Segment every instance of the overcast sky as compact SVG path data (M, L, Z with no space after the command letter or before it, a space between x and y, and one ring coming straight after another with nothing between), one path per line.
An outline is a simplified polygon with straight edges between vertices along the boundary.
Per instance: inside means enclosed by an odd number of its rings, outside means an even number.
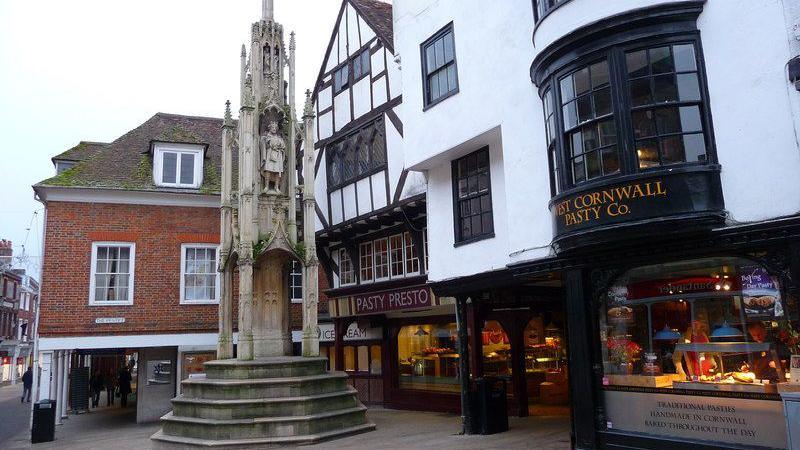
M142 0L130 1L88 0L0 0L0 199L0 238L13 240L15 255L21 254L23 242L30 258L25 265L38 279L43 205L33 200L31 185L55 174L50 158L84 140L110 142L158 112L222 117L226 98L238 108L239 55L242 42L249 44L250 24L261 17L261 0ZM313 87L341 0L275 0L276 19L283 24L288 46L288 33L293 30L297 33L297 79L298 111L302 110L303 91ZM29 234L27 230L35 211L40 211Z

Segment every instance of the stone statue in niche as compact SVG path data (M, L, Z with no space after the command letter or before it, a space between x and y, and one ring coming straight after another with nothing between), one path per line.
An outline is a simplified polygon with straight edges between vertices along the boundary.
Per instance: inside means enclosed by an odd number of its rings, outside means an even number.
M264 192L269 192L278 193L280 190L280 184L285 164L285 160L286 144L284 140L278 133L278 125L276 121L272 120L268 125L266 134L261 136L260 141L261 165L260 169L264 182Z

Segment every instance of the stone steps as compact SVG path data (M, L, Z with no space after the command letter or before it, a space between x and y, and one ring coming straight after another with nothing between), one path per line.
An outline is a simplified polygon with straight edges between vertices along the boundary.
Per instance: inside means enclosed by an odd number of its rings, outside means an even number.
M342 391L347 388L347 374L334 372L296 377L246 379L219 379L199 378L189 379L182 382L183 393L184 397L191 398L218 399L246 399L292 397L304 396Z
M176 416L171 412L161 418L163 426L163 434L210 440L251 439L267 436L272 437L287 437L319 434L331 430L349 428L366 423L366 407L360 405L356 407L301 416L263 417L244 419L206 419Z
M358 406L357 391L351 386L344 390L329 393L292 397L267 398L223 399L188 398L184 396L179 396L172 400L174 414L178 416L211 419L241 419L261 417L271 417L297 415L307 415L323 412L350 408Z
M239 361L235 360L219 360L207 362L204 366L207 379L254 379L299 377L322 374L326 372L326 358L305 358L300 361L290 357L272 358L266 360Z
M209 440L167 435L160 431L154 434L151 438L153 442L153 448L161 450L181 450L193 448L237 449L250 447L265 448L281 446L307 445L374 430L375 425L371 423L366 423L360 425L316 434L284 437L267 437L244 439Z

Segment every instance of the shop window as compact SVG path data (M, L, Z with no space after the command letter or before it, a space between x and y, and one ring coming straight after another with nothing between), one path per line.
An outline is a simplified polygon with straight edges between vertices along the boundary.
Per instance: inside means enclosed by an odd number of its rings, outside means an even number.
M216 352L185 352L181 354L182 361L181 362L181 376L180 380L183 380L205 373L203 364L216 359Z
M452 174L454 195L455 221L455 243L463 243L494 236L492 209L489 157L489 148L485 147L475 152L453 161L452 166Z
M611 36L609 40L619 42L571 60L566 65L535 68L536 74L554 74L541 81L540 88L545 119L545 133L552 179L551 188L553 195L598 178L629 174L675 165L709 164L713 162L705 82L700 55L700 43L694 35L688 34L683 36L657 37L644 41L628 42L629 35Z
M360 372L369 372L370 362L369 346L358 346L357 349L358 364L357 369Z
M351 346L346 346L343 348L344 360L344 370L348 372L354 372L356 369L356 360L355 347Z
M482 333L482 347L483 369L485 375L492 376L510 376L512 373L512 367L511 347L509 337L499 322L492 320L485 322Z
M788 361L786 348L780 340L781 331L788 328L787 312L782 298L779 280L758 264L741 258L709 258L641 267L627 272L602 296L600 331L606 385L713 391L718 395L728 392L760 394L777 394L776 384L787 381Z
M369 372L373 375L382 375L382 347L379 345L372 345L370 348L370 367Z
M398 350L399 384L401 389L407 389L448 392L458 392L460 386L457 378L458 368L458 356L455 349L457 337L456 323L447 324L426 324L405 326L400 329L397 340Z
M325 345L320 345L320 357L325 358L329 361L326 362L326 370L331 371L333 366L331 364L329 353L334 353L332 347Z

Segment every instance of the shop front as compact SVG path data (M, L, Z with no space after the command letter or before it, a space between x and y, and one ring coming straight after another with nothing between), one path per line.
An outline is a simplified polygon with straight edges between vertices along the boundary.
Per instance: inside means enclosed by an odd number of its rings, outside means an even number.
M418 283L381 291L355 293L330 299L330 313L334 324L320 326L321 354L329 357L331 369L348 372L352 384L359 392L360 401L370 405L382 405L393 408L450 412L457 412L459 407L458 355L455 346L457 335L452 299L434 296L427 285Z

